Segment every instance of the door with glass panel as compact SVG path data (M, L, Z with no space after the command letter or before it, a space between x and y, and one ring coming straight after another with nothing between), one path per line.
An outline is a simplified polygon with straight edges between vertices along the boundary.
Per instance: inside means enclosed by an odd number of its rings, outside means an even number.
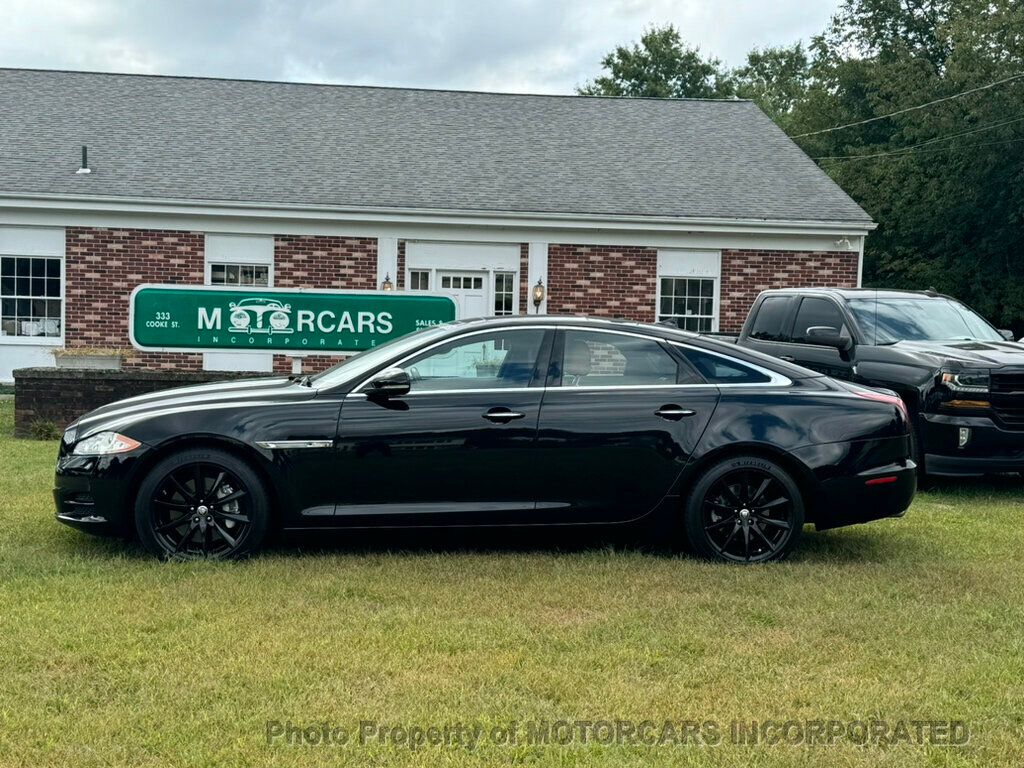
M463 319L490 316L487 304L487 273L483 271L443 271L439 270L437 276L438 292L451 296L459 307L459 317Z
M652 511L669 491L690 458L719 400L718 387L707 384L699 372L663 341L627 333L567 328L556 336L554 359L539 421L537 446L541 469L534 479L542 494L538 499L538 515L543 509L549 522L624 521Z
M398 363L412 378L408 395L378 400L359 388L344 399L339 427L337 468L333 475L337 489L336 517L345 517L344 525L358 524L361 516L391 514L396 524L510 523L531 521L537 488L530 480L539 470L535 448L536 432L553 332L539 327L471 332L441 343Z

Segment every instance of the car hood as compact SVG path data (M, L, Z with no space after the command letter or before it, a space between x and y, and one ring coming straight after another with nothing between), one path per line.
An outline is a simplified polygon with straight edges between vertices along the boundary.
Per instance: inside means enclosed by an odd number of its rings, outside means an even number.
M146 394L110 403L86 414L68 428L75 428L75 439L78 440L101 431L127 429L131 424L154 416L172 414L177 411L189 411L281 402L283 400L308 399L315 397L316 392L287 378L277 377L227 381L176 388Z
M932 355L949 363L960 364L971 367L981 367L994 368L1006 366L1024 366L1024 344L1008 341L901 341L892 346L901 350Z

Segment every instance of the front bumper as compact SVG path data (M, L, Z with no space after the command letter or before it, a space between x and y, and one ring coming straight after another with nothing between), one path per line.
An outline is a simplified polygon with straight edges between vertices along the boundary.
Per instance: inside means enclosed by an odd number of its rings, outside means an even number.
M922 414L921 436L925 454L925 472L932 475L969 476L1008 472L1024 472L1024 431L1005 430L988 416L969 416L938 414ZM964 446L959 445L961 428L970 429L969 438Z
M129 535L132 529L131 516L127 496L131 470L138 460L137 451L130 454L111 456L87 456L61 455L58 460L53 491L57 521L86 532L101 535Z

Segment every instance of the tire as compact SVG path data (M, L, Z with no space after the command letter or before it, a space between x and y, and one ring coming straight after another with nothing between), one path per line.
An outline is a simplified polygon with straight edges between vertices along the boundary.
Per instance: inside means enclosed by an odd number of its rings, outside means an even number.
M141 542L148 551L163 559L238 559L257 552L266 537L270 513L268 496L258 474L243 460L220 449L187 449L173 454L155 464L140 484L134 510L135 527Z
M690 547L698 556L710 560L749 564L783 559L796 547L800 539L805 518L804 502L799 487L788 472L772 460L751 456L738 456L719 461L706 470L689 495L684 512L684 525Z

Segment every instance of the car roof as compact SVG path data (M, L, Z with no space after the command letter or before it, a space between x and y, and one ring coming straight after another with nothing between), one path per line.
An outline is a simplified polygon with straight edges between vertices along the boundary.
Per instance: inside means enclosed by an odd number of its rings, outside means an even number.
M918 291L889 289L861 288L811 287L805 288L793 288L771 289L765 290L762 294L775 295L830 295L846 299L855 298L869 298L874 299L903 298L949 299L957 301L957 299L937 292L933 290Z

